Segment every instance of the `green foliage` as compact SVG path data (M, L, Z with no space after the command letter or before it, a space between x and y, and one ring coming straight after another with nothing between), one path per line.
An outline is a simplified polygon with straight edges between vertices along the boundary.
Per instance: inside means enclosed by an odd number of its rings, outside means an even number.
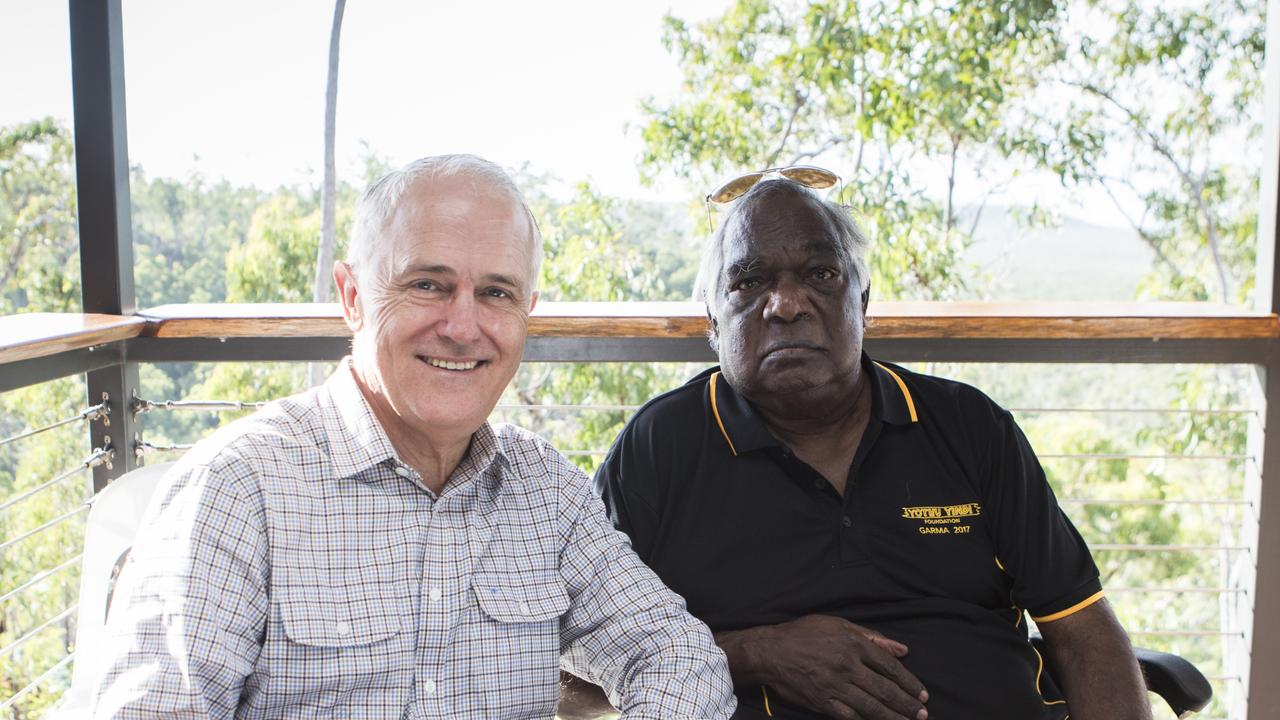
M82 551L85 514L81 513L55 523L81 507L92 491L91 476L83 470L48 486L49 480L76 467L88 454L83 425L75 424L0 447L0 502L31 493L0 511L0 539L8 540L35 531L33 535L0 552L0 594L19 591L0 608L0 646L5 646L31 635L0 664L0 697L9 697L56 664L69 650L75 634L75 612L39 631L38 627L77 603L79 591L79 565L73 563L20 590L41 573L58 568ZM83 378L69 378L0 394L0 430L6 435L30 427L40 427L77 414L83 406L85 393ZM71 675L65 667L53 680L27 696L15 709L16 718L37 717L55 701Z
M53 120L45 119L0 128L0 313L7 314L22 311L77 311L80 307L79 276L72 146L69 132Z
M693 27L674 17L667 17L664 40L685 73L684 92L671 105L645 100L643 167L651 177L666 169L708 188L716 175L823 159L836 162L845 180L839 199L849 205L876 240L872 284L878 297L949 298L965 288L958 260L974 229L962 227L953 196L959 160L967 158L980 168L992 154L1012 153L1005 126L1009 109L1033 91L1036 77L1063 52L1056 35L1062 20L1056 4L1039 0L994 3L860 2L837 0L799 4L761 0L738 0L723 15ZM925 197L913 183L913 171L939 168L947 178L947 193L941 200Z
M1033 159L1056 174L1066 186L1091 186L1103 189L1129 217L1130 223L1159 259L1141 292L1148 298L1248 303L1254 282L1261 117L1260 101L1265 26L1262 0L1247 0L1179 6L1121 0L1090 0L1073 6L1079 19L1063 38L1067 51L1047 81L1058 98L1067 98L1065 112L1049 102L1030 109L1019 138L1024 147L1036 148Z
M628 209L621 203L602 196L586 182L578 185L569 201L558 201L543 193L537 179L528 178L523 187L543 232L546 253L542 275L541 299L552 301L619 301L687 299L688 287L669 289L655 256L663 252L632 236L630 242L624 230ZM641 403L655 392L677 384L683 375L681 369L655 364L628 363L592 364L525 364L508 391L506 401L532 406L553 405L633 406ZM591 471L600 460L600 450L609 446L630 413L620 409L588 410L570 415L536 409L503 414L504 418L545 435L565 451L590 453L570 456L585 469ZM643 210L632 207L631 216Z
M210 183L197 174L184 182L166 178L148 179L140 167L134 167L131 180L135 288L137 305L144 308L170 303L199 303L222 302L227 298L224 259L230 249L243 243L256 210L266 196L252 187L236 187L225 181Z

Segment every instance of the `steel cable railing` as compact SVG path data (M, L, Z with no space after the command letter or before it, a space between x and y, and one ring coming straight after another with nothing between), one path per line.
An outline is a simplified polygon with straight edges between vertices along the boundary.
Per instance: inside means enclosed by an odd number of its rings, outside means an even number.
M34 628L28 631L8 645L0 649L0 658L6 657L19 647L38 635L44 630L60 621L65 619L78 610L79 604L73 603L56 615L44 621Z
M47 570L41 571L20 585L0 596L0 605L5 603L46 579L64 570L73 566L82 560L83 553L74 556L54 567Z
M12 707L32 691L44 683L58 671L74 661L76 652L71 652L36 678L0 704L0 713Z
M262 408L267 402L254 402L211 400L177 400L153 401L135 397L132 404L132 411L137 415L156 410L205 411L230 412Z
M110 403L104 400L102 403L85 409L75 416L61 420L45 426L25 431L17 435L6 438L0 439L0 447L75 423L85 421L91 422L101 418L107 418L110 413Z
M6 501L5 508L56 482L78 473L101 465L108 464L114 456L114 449L107 447L95 449L79 466L62 474L49 481L26 492L17 498ZM16 537L7 539L0 543L0 552L35 535L45 531L63 522L87 511L90 505L86 497L86 501L74 509L35 528L29 530Z

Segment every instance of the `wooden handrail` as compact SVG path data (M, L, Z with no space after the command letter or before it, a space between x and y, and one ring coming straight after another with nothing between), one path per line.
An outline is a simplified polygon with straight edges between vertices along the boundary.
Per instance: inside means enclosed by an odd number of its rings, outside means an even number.
M1240 308L1194 303L1150 303L1140 304L1082 303L872 302L867 337L879 339L919 339L940 338L1038 340L1280 340L1280 321L1275 314L1251 312ZM175 338L223 338L344 337L350 334L336 304L191 304L158 306L132 316L61 313L34 313L0 317L0 365L138 337ZM546 303L539 303L529 323L531 337L692 338L704 336L707 326L703 305L690 302Z
M1273 314L1251 312L1240 308L1196 303L986 303L872 302L868 338L1081 339L1228 339L1280 340L1280 320ZM156 337L279 337L284 336L339 337L350 335L336 304L260 305L166 305L142 312L153 324L147 334ZM704 336L707 326L703 305L691 302L548 303L539 303L529 323L530 336L669 338Z
M0 317L0 364L48 356L69 351L137 337L145 332L148 322L142 317L94 314L60 313L28 313Z

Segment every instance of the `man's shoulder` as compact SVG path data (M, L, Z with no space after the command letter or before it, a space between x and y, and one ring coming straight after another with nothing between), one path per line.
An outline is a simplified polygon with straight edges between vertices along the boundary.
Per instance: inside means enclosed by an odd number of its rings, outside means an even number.
M250 415L230 422L199 442L183 457L182 464L186 466L202 466L214 470L227 470L236 467L252 469L299 461L302 456L316 453L323 426L318 390L312 390L271 402Z
M681 385L651 398L639 408L627 426L628 430L641 427L648 429L659 427L675 430L698 418L703 415L711 376L719 372L719 367L711 367L699 373Z
M512 470L522 477L542 481L534 484L534 488L551 489L580 484L583 476L582 471L547 440L533 431L512 424L500 423L492 427L502 453Z
M995 419L1006 415L1007 411L980 389L966 382L940 376L916 372L892 363L877 361L878 364L886 368L903 381L917 409L942 419L953 419L964 422L980 422L987 419Z

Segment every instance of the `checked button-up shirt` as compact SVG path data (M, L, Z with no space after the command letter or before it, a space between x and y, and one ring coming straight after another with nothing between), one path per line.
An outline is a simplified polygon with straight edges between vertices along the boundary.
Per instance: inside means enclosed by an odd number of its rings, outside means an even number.
M161 484L117 589L108 625L107 670L97 695L97 717L343 718L549 718L555 714L560 666L603 686L626 716L663 718L728 717L734 705L727 665L710 634L633 554L625 538L613 530L586 477L539 437L515 427L483 425L475 434L468 454L438 496L426 489L415 471L400 462L344 362L326 384L230 424L188 453Z

